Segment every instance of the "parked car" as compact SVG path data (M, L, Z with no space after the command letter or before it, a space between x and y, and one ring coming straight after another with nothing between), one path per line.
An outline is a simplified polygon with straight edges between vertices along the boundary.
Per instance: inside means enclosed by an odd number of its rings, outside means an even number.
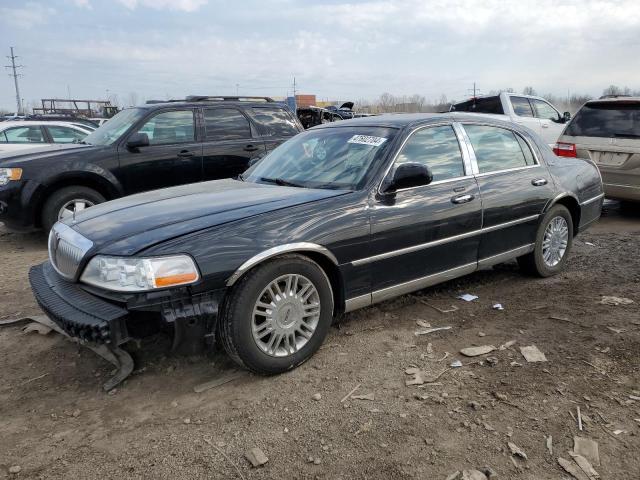
M524 270L544 277L559 273L566 264L574 237L599 218L603 199L602 183L596 167L589 160L557 158L542 139L517 125L471 115L401 114L357 119L318 126L285 142L237 179L228 179L165 189L108 202L55 224L49 239L49 261L31 269L30 278L35 297L44 311L73 337L107 346L123 358L126 354L118 346L136 336L145 325L150 332L169 324L175 334L175 343L203 344L219 339L234 362L253 371L269 375L284 372L307 360L320 346L335 316L516 258Z
M583 105L568 125L555 146L554 151L558 156L590 158L599 168L604 182L604 190L607 197L624 201L640 202L640 97L627 97L619 96L590 101Z
M353 110L354 104L353 102L344 102L340 107L334 106L329 106L325 108L330 111L340 116L342 120L354 118L354 114Z
M151 104L123 110L89 135L79 144L71 144L62 149L22 155L0 160L0 177L6 180L0 184L0 220L12 229L21 230L43 227L47 232L56 221L104 201L144 191L177 185L236 176L245 170L251 161L258 159L287 139L304 129L287 107L268 98L208 97L190 97L186 100Z
M297 116L304 128L307 129L320 124L343 120L342 117L336 113L323 108L312 106L304 107L297 108Z
M551 147L557 140L571 116L569 112L559 113L558 109L541 97L502 92L498 95L474 97L464 102L453 104L451 110L457 112L477 113L499 115L504 120L508 120L514 123L528 127L540 136Z
M53 121L5 121L0 124L0 158L26 152L38 151L56 144L62 144L78 142L82 140L94 130L90 128L79 124L67 122Z

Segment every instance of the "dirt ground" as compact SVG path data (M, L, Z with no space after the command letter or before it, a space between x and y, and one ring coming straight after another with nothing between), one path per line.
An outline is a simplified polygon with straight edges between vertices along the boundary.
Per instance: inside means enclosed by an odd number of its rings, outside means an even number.
M290 373L269 378L242 373L230 383L196 394L193 389L202 382L233 374L233 367L222 353L198 358L171 357L165 353L166 338L145 343L145 353L136 344L130 347L137 361L137 371L114 392L105 395L100 387L113 368L93 353L56 334L23 333L20 326L0 327L0 478L67 478L365 479L445 479L457 470L491 467L501 479L569 479L557 462L559 456L569 460L575 434L598 441L601 465L595 467L602 479L640 479L640 234L640 214L621 213L616 203L608 203L601 222L577 238L566 272L549 280L524 277L513 262L348 315L330 333L322 349L308 362ZM0 320L39 313L27 283L27 268L47 258L43 236L10 234L0 227ZM458 354L461 348L477 345L501 346L512 339L516 344L481 357L467 358ZM434 384L406 387L409 367L422 368L427 382L442 373ZM518 347L536 344L549 361L527 364ZM243 455L256 446L269 457L267 465L253 469ZM416 337L417 320L453 328ZM631 298L634 304L611 306L598 303L604 295ZM512 457L507 442L513 442L526 453L528 460ZM359 384L354 396L372 394L374 400L343 398ZM467 304L455 296L468 292L480 297ZM441 313L420 301L444 308L457 306L456 312ZM553 436L553 455L546 449L547 436ZM583 432L578 431L577 408L582 412ZM446 368L457 358L465 365L460 368ZM504 306L503 312L491 308L497 301ZM8 473L16 465L20 473Z

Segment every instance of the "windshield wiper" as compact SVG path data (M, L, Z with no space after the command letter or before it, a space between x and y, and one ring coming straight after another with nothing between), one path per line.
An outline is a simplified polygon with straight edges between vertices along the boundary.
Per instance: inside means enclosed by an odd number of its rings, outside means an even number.
M304 185L289 181L281 178L277 178L259 177L259 181L261 181L271 183L282 186L296 187L301 188L306 188Z

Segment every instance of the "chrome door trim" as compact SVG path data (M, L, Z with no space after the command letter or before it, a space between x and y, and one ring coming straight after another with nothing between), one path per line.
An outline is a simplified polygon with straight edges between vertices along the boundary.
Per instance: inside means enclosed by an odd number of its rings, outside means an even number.
M461 234L408 247L352 261L351 265L355 267L360 266L377 261L394 257L441 245L501 229L539 219L540 214L536 214L489 227L486 227Z
M478 264L479 268L489 267L490 266L505 262L506 261L527 254L531 252L535 249L535 243L531 243L499 254L484 258L479 260Z
M268 259L285 253L304 252L315 252L323 255L336 265L338 265L338 261L333 253L326 248L317 244L305 242L286 244L268 249L255 255L243 263L227 280L226 285L231 286L245 273L250 269Z
M469 264L464 265L399 284L372 292L372 303L376 303L431 286L464 275L471 273L477 270L477 261Z
M477 159L473 148L470 140L466 132L463 127L462 123L456 121L453 124L455 130L461 140L461 142L464 146L466 152L466 156L465 163L467 160L470 169L469 171L476 177L479 173L479 169L477 163Z
M604 193L601 193L601 194L586 200L580 203L580 206L584 206L590 204L599 200L604 197Z

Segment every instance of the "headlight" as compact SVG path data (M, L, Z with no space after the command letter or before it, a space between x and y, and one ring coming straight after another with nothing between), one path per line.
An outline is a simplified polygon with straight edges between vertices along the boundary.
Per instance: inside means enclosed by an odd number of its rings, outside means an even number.
M9 181L16 180L20 180L22 176L22 168L0 168L0 186L3 186L9 183Z
M80 279L83 283L114 291L131 292L144 291L189 284L199 281L199 274L197 268L192 258L186 255L182 255L166 257L146 258L116 257L98 255L90 260Z

